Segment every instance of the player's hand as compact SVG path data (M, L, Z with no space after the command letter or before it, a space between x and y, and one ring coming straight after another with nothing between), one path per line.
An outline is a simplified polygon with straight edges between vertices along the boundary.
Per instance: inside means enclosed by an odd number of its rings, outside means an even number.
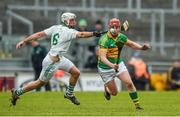
M127 20L126 20L121 27L121 31L128 31L129 29L129 24Z
M94 31L93 34L93 36L99 37L104 33L99 31L98 31Z
M152 47L148 44L144 44L141 49L142 50L147 50L151 48Z
M16 46L16 49L18 49L22 47L25 43L25 41L23 41L19 42Z
M118 70L119 66L120 65L114 64L112 66L113 69Z

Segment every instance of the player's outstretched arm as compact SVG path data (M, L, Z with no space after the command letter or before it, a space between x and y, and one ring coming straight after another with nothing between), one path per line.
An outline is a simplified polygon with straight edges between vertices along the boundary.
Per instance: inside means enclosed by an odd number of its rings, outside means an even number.
M16 45L16 49L19 49L20 48L28 42L33 40L38 39L42 37L46 36L45 32L43 31L39 32L33 34L21 41Z
M98 37L99 37L103 34L100 32L95 32L97 31L93 32L78 32L76 36L78 38L86 38L95 36Z
M76 37L79 38L86 38L94 36L99 37L103 34L109 32L107 31L101 32L95 31L93 32L78 32ZM122 31L127 31L129 28L129 24L127 20L123 23L123 24L121 28Z
M151 48L152 47L148 44L141 45L135 42L128 39L126 43L126 45L136 50L147 50Z
M93 36L93 32L78 32L76 36L78 38L85 38L92 37Z

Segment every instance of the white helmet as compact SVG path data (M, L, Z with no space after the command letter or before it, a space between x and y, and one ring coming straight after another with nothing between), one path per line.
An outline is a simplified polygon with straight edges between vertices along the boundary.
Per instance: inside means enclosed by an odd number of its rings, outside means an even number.
M71 19L75 19L76 17L77 16L73 13L68 12L64 13L61 15L61 21L67 25L69 26L69 20ZM66 21L66 22L65 23L65 21Z

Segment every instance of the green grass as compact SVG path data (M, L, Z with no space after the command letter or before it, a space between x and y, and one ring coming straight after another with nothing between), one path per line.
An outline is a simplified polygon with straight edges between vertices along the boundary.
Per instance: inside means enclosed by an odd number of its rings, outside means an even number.
M145 110L140 112L136 111L132 102L129 97L128 92L120 92L117 96L113 97L110 101L106 101L103 96L103 92L76 92L76 95L81 102L80 106L73 105L69 100L63 98L63 93L61 92L45 92L35 93L37 92L28 93L24 94L18 102L16 107L8 106L10 105L9 100L11 93L9 92L5 93L0 93L0 115L59 115L64 116L62 115L83 116L100 116L98 115L105 116L116 116L123 115L132 116L130 115L141 116L145 115L148 116L152 116L156 115L157 116L161 115L162 116L166 115L167 116L171 116L180 115L180 92L140 92L139 94L141 103L143 106Z

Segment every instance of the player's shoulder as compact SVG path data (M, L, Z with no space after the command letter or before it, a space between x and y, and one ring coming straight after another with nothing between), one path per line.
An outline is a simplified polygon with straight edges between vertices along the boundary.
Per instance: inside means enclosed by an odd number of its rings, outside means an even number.
M108 41L108 37L106 32L105 34L102 35L99 40L99 44L102 43L100 44L105 43Z
M106 40L108 38L106 33L102 35L101 34L100 40Z
M125 34L121 33L120 33L118 38L123 42L126 43L128 38L127 37Z
M120 40L121 39L127 39L127 36L125 34L121 33L119 35Z
M119 37L127 37L125 34L121 33L120 32Z
M75 32L73 31L78 32L76 29L70 28L64 25L60 25L62 29L66 31L70 31Z

